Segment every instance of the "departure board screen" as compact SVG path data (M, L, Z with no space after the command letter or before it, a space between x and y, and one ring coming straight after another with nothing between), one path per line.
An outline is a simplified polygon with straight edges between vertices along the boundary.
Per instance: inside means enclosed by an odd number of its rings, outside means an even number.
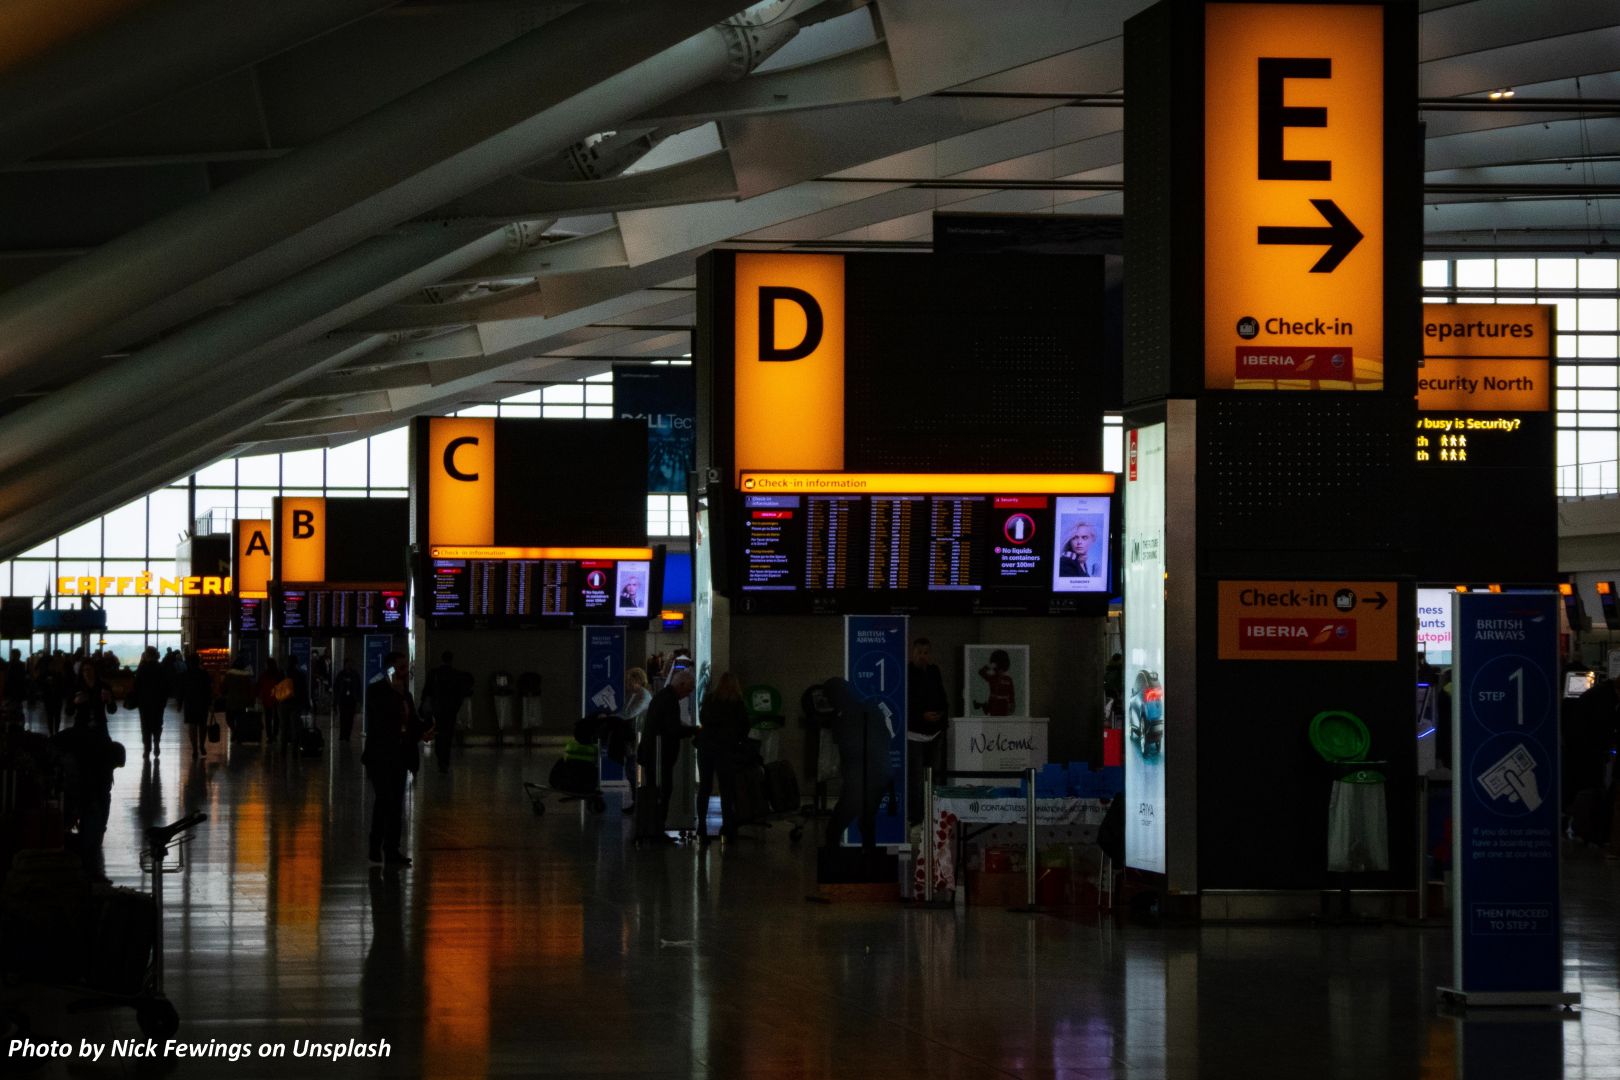
M263 600L259 598L239 598L238 629L244 634L257 634L263 631L264 627L262 620Z
M760 613L804 611L894 611L1047 613L1094 612L1111 591L1111 497L1107 495L941 494L742 494L736 595L743 611Z
M307 609L307 593L302 590L282 590L280 598L278 628L285 630L304 630L308 628Z
M435 558L431 560L429 584L430 622L441 627L472 626L518 627L647 618L651 602L653 561L641 559L524 559Z
M407 608L404 589L354 588L298 588L281 588L276 599L275 614L277 628L282 630L341 634L381 629L405 630L407 620Z

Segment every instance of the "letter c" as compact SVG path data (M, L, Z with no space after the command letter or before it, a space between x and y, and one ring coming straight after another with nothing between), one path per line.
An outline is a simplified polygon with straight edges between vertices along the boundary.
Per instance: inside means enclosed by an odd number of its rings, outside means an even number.
M453 479L464 482L476 482L481 474L462 472L455 463L455 452L463 445L478 445L480 438L468 436L462 436L453 439L446 445L443 455L443 463L445 472Z

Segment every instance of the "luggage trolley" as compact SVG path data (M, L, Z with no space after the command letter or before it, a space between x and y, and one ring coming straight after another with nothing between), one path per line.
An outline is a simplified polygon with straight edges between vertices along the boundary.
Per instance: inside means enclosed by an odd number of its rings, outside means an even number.
M168 825L150 827L145 832L148 847L142 853L143 869L150 866L155 924L151 956L146 975L138 989L127 993L98 991L91 996L72 1002L68 1007L70 1013L110 1008L132 1007L140 1030L146 1037L163 1039L173 1036L179 1028L180 1019L177 1009L164 993L164 895L163 875L175 871L164 866L172 849L190 841L183 834L208 819L206 813L197 812Z
M560 803L580 802L585 804L592 814L602 814L606 808L605 795L600 789L584 792L569 792L524 780L524 788L536 816L543 816L545 812L545 798L549 795L553 797Z

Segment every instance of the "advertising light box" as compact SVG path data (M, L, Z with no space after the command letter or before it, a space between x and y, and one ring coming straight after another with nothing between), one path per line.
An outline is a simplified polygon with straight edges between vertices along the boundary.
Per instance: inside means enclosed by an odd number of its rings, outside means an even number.
M1113 584L1111 475L974 475L788 474L743 474L734 536L740 546L738 596L742 611L759 613L813 610L831 612L952 611L1051 613L1089 611L1105 602Z
M1122 563L1125 595L1124 679L1126 730L1125 762L1126 830L1126 865L1159 874L1166 871L1165 757L1168 751L1164 678L1165 664L1165 482L1166 424L1158 423L1128 432L1128 464L1125 486L1125 524Z
M1443 667L1451 664L1453 647L1452 617L1452 590L1419 588L1417 592L1417 623L1418 651L1420 658L1432 665Z

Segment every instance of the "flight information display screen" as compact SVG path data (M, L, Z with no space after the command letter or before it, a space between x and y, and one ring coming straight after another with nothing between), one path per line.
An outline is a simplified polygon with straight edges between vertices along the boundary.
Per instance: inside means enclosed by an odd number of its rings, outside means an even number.
M395 588L298 588L279 589L275 606L277 628L286 631L336 633L374 631L404 632L407 626L407 605L404 590Z
M431 558L427 597L429 622L440 627L567 625L571 622L604 622L649 618L652 592L653 558Z
M744 611L996 611L1052 613L1091 611L1107 598L1112 586L1111 548L1112 498L1107 494L805 493L743 490L738 508L736 593Z
M239 598L238 603L238 628L242 634L259 634L265 629L263 622L263 600L259 598Z

